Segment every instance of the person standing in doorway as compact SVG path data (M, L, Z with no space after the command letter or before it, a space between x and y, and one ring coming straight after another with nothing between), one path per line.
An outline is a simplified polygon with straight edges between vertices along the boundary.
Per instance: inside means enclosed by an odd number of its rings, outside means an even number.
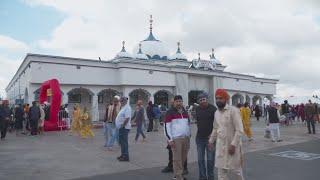
M121 109L117 116L115 121L116 125L116 126L119 130L119 141L121 149L121 154L117 159L120 161L129 161L129 150L128 139L128 135L131 129L131 116L132 116L131 112L131 108L128 102L128 98L126 97L121 97L120 101L121 105Z
M208 103L208 95L205 93L203 93L198 96L199 105L195 110L195 119L197 123L197 129L196 141L198 156L199 179L200 180L214 180L214 170L215 154L215 150L213 149L209 149L209 138L211 133L213 129L214 116L216 111L216 107L211 104ZM207 161L206 159L207 156Z
M108 106L104 123L105 144L105 147L107 147L109 151L112 151L113 146L115 141L118 139L117 136L117 130L115 124L115 120L117 116L120 111L120 105L118 96L116 96L113 98L113 102L112 104Z
M168 143L171 147L173 155L173 168L176 180L181 180L185 179L183 176L183 168L184 162L186 162L189 149L190 145L190 134L191 136L190 127L190 123L188 114L186 110L184 109L182 96L178 95L174 97L174 106L167 112L165 120L165 125L164 131L167 138Z
M315 128L315 118L316 112L314 104L313 104L310 99L309 101L310 102L305 105L305 113L308 130L308 133L311 134L311 133L315 134L316 133ZM312 126L312 130L311 132L311 128Z
M32 106L29 111L29 115L31 130L31 135L37 135L38 133L38 123L41 116L40 108L38 107L38 103L35 101L33 101L32 104Z
M257 120L258 122L261 115L261 111L259 105L256 105L254 111L255 109L255 116Z
M218 180L229 180L228 174L233 174L237 180L243 180L243 174L242 170L243 162L242 138L243 134L243 126L240 114L240 111L236 107L230 106L227 103L229 99L229 96L226 90L222 89L218 89L215 94L216 100L216 104L218 108L215 114L215 120L213 126L213 130L211 136L209 140L210 148L214 148L214 144L216 141L216 152L215 167L218 168Z
M147 111L147 116L149 120L148 128L147 132L152 132L153 130L154 117L153 106L152 101L150 101L148 102Z
M243 107L240 108L241 119L242 119L244 131L246 135L249 139L249 141L252 141L253 140L252 137L251 123L250 119L251 115L251 111L249 107L249 103L247 102L246 102Z

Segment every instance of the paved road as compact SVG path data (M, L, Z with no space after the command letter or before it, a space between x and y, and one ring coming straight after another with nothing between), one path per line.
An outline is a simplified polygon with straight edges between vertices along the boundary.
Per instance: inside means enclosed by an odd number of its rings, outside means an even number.
M167 164L168 154L165 148L166 144L162 129L158 132L147 133L147 143L134 143L135 129L132 129L129 136L130 163L117 162L116 158L119 154L119 148L112 152L107 151L103 148L104 138L102 129L95 129L95 138L84 140L77 136L70 136L68 132L48 132L41 136L34 137L26 136L16 137L14 133L8 134L7 141L0 141L0 180L57 180L72 179L84 177L97 178L101 175L103 179L108 174L107 178L122 179L128 179L133 176L136 179L169 179L170 175L164 175L159 173L161 166ZM283 147L290 148L290 145L316 140L320 140L320 134L310 135L306 133L306 126L299 124L287 127L281 127L281 134L284 141L280 143L273 143L263 137L265 125L263 121L258 122L253 119L252 123L255 142L244 141L243 143L246 154L247 164L245 171L247 179L259 180L264 177L271 177L265 172L278 172L273 170L274 166L281 165L285 167L291 166L291 160L269 156L264 153L266 149L275 149ZM191 143L191 147L188 159L190 163L190 179L197 179L196 165L197 155L194 136L192 136ZM310 173L312 168L303 169L311 162L297 161L302 165L292 173L305 171ZM317 146L318 144L309 145L305 143L304 148ZM196 126L192 126L193 135L196 134ZM311 152L315 149L310 148L304 151ZM255 173L265 173L260 177ZM317 124L318 133L320 131L319 124ZM293 146L301 148L298 144ZM297 174L292 177L299 177ZM276 177L276 180L283 180ZM269 163L273 165L268 167Z
M267 150L259 151L255 152L247 153L245 159L246 165L244 169L245 179L250 180L316 180L320 180L320 140L316 140L297 144L279 147ZM77 180L120 180L128 180L132 179L137 180L161 180L170 179L172 176L172 174L164 174L160 173L161 167L156 167L154 168L142 169L112 174L101 175L84 178L76 179ZM275 153L284 152L285 151L298 151L310 153L315 153L319 154L319 158L314 160L302 160L286 158L287 157L281 157L269 155ZM197 167L196 163L190 163L189 168L190 174L186 177L188 179L197 180Z

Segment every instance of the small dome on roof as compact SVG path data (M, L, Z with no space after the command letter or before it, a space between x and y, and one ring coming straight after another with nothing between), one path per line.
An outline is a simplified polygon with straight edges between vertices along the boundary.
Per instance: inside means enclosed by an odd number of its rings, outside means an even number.
M132 55L130 53L126 52L125 47L125 41L123 41L122 44L123 44L122 49L119 53L118 52L115 58L132 58Z
M216 64L221 64L220 60L216 59L214 54L214 50L212 47L212 54L210 56L210 60L214 62Z
M143 52L142 54L141 46L141 42L139 45L139 50L137 54L135 56L136 59L147 60L148 60L148 58Z
M180 46L180 42L177 43L178 47L176 53L173 55L172 55L170 59L173 60L187 60L187 58L181 51Z

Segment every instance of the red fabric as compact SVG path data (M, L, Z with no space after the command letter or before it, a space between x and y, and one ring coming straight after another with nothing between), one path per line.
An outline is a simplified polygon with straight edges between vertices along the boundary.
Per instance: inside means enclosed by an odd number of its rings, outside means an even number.
M188 119L189 118L188 114L182 114L182 117L181 114L170 114L172 115L167 115L165 121L166 123L171 122L175 119L182 119L183 118Z
M58 114L60 109L61 101L61 93L59 81L57 79L54 79L46 81L41 85L40 95L39 98L40 104L43 104L47 99L47 90L51 88L52 94L50 110L50 119L44 122L44 130L47 131L53 131L58 130Z
M217 89L215 95L215 96L219 96L227 100L229 100L229 95L226 90L222 89Z

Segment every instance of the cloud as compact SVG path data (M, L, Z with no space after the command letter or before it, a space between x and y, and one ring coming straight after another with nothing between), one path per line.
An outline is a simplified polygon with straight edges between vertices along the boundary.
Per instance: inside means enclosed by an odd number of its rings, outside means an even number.
M17 70L19 66L21 63L21 61L16 60L0 55L0 92L0 96L5 97L5 88L9 83L11 79Z
M24 52L29 50L29 49L28 45L23 42L19 41L7 36L1 35L0 36L0 49L5 50L11 52Z
M187 54L190 60L197 57L196 53L201 52L201 57L207 58L211 48L216 48L216 57L228 66L227 71L242 73L257 74L265 76L281 77L278 89L278 94L308 94L320 89L317 83L320 76L318 72L320 65L318 58L320 54L320 38L319 13L320 6L319 1L313 0L276 0L272 1L234 0L225 1L207 0L194 1L186 0L168 1L170 0L158 1L154 0L120 1L113 0L107 1L102 0L84 1L72 0L68 1L60 0L26 0L26 2L34 6L47 6L52 7L67 15L63 22L53 30L50 38L38 41L40 48L54 50L57 54L78 57L96 58L100 56L104 59L110 59L121 49L121 40L126 40L126 49L130 50L146 37L148 32L148 20L149 14L153 14L154 20L154 33L157 38L167 43L173 54L176 49L176 42L181 40L183 52Z

